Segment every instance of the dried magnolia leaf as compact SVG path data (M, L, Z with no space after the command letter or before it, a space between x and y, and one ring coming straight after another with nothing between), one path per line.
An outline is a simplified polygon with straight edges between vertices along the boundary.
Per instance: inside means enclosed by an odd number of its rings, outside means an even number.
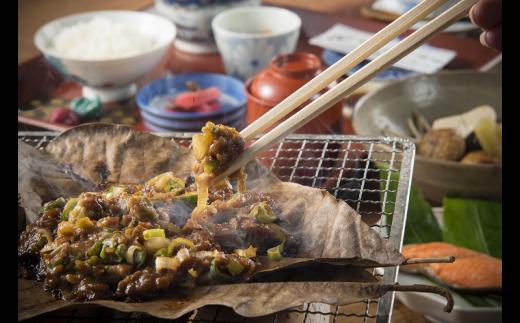
M96 188L92 183L79 177L70 169L61 165L48 154L46 152L37 150L23 142L19 141L18 146L18 191L20 198L20 203L23 207L26 215L27 222L32 223L38 218L41 207L43 203L61 196L66 197L74 196L83 192L92 190Z
M343 305L369 298L377 299L392 289L393 285L389 285L373 283L341 282L290 282L276 283L258 283L227 285L221 285L198 287L193 290L187 295L137 303L130 303L107 300L99 300L82 304L96 304L125 312L144 312L157 317L168 319L174 319L206 305L223 305L231 308L240 315L248 317L255 317L270 314L300 305L306 302L314 302ZM26 319L47 312L47 311L80 304L78 303L55 300L44 292L39 283L25 280L19 280L19 320Z
M174 169L178 176L189 175L193 161L190 151L182 148L171 139L146 133L134 132L128 127L100 123L83 125L66 131L53 140L46 148L56 159L69 166L77 173L83 177L95 183L109 182L116 183L138 183L151 178L155 175Z
M247 317L255 317L267 315L307 303L318 303L340 305L352 304L367 299L378 299L389 291L418 292L438 293L447 299L445 311L450 312L453 307L453 300L450 293L443 289L435 286L417 285L404 286L398 285L374 283L346 282L280 282L206 286L193 289L189 294L138 303L130 303L107 300L102 300L80 303L68 302L54 299L43 291L40 283L20 279L18 297L18 320L24 320L46 312L72 306L89 305L95 304L125 312L143 312L160 318L171 319L178 318L197 309L207 305L221 305L232 308L237 314Z
M19 173L19 183L38 183L47 180L50 170L58 175L51 176L53 188L63 182L63 187L56 187L55 194L68 196L77 194L80 189L86 186L106 182L139 183L163 172L172 171L178 175L189 175L193 159L189 150L180 146L171 139L144 133L134 132L127 127L104 124L90 124L67 130L48 145L46 154L27 148L18 160L21 165L29 163L23 158L30 160L30 164L53 165L49 170ZM249 188L271 194L281 208L280 225L300 240L298 258L345 258L345 264L353 266L390 266L403 264L405 259L395 248L361 220L361 216L343 201L337 200L327 192L297 184L281 182L256 161L247 166ZM334 277L332 268L327 269L331 274L328 282L296 282L254 283L200 287L186 292L184 296L179 295L141 303L128 303L109 300L100 300L93 303L124 311L141 311L158 317L175 318L205 305L220 304L233 308L237 313L247 316L260 316L314 301L332 304L345 304L367 298L378 298L390 289L391 285L378 284L371 281L362 268L345 268ZM39 283L23 281L19 285L19 317L26 318L63 307L78 304L56 300L43 291ZM42 193L49 193L49 189L29 188L28 184L19 187L28 196ZM307 273L293 271L295 278L302 281L313 277L308 274L321 272L310 266ZM44 200L42 195L32 203L26 199L21 203L25 210L34 210L34 204ZM279 281L283 278L269 274L266 281ZM290 261L283 266L272 264L276 269L289 265ZM302 265L293 260L292 265ZM346 280L354 282L338 282Z

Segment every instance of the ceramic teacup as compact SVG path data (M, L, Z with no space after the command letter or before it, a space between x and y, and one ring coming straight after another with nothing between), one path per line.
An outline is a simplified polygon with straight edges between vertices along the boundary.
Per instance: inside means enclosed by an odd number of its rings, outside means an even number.
M226 73L241 79L245 80L254 75L268 65L272 58L280 54L288 54L295 50L300 31L301 23L299 16L289 10L273 7L252 7L250 8L237 8L222 12L213 19L212 26L217 46L222 57Z
M212 32L211 23L212 19L219 13L226 10L239 7L260 6L260 0L155 0L155 8L158 13L174 22L177 28L178 32L175 43L176 47L183 51L195 54L213 53L218 51L215 44Z

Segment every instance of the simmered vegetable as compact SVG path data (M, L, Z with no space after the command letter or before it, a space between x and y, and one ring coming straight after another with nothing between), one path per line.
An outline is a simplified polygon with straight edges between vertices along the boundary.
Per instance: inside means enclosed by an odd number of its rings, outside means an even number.
M463 114L448 116L434 120L431 128L426 119L418 113L414 112L411 118L408 119L408 127L411 135L418 145L418 154L427 157L435 159L451 161L459 161L465 164L500 164L502 156L502 125L497 122L497 115L494 109L486 104L475 108ZM404 136L401 134L388 130L388 135Z
M420 141L418 149L418 153L423 156L442 160L457 161L462 157L465 151L465 140L461 137L452 129L440 129L436 130L433 130L425 134Z
M491 119L482 119L479 123L475 129L475 133L484 151L488 156L497 160L501 161L502 157L502 133L501 126L499 127L496 122Z

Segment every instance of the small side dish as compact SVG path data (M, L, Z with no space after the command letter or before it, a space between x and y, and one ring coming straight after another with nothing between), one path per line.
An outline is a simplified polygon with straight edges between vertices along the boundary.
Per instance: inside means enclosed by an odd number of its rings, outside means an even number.
M414 113L407 123L411 134L418 146L417 153L422 156L434 159L449 161L456 161L466 164L501 164L502 154L502 124L497 121L497 117L494 109L489 106L479 106L468 112L462 114L436 119L431 126L425 118L417 113Z
M168 111L193 112L211 112L216 111L222 106L218 101L221 95L220 90L215 86L210 87L203 89L194 81L189 81L185 83L188 91L177 95L176 97L170 100L171 105L167 109Z
M431 242L404 246L403 253L407 258L447 256L452 254L456 259L454 263L446 264L425 264L405 266L401 269L407 272L416 272L423 273L441 283L457 290L477 292L488 291L497 291L502 289L502 261L491 256L443 242Z

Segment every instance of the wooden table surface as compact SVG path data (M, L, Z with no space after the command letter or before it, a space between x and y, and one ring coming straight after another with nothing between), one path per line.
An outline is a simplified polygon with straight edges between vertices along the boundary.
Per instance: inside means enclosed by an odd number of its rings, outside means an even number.
M19 104L45 94L61 85L62 81L60 76L52 71L33 45L32 37L37 29L45 23L57 17L82 11L116 9L141 10L153 4L153 0L47 0L43 1L31 0L20 0L18 13L19 23ZM298 50L309 52L320 55L322 50L308 44L308 39L326 30L336 23L342 23L368 31L375 32L386 25L383 23L364 19L351 14L356 13L360 6L369 4L373 0L337 0L325 1L303 0L297 2L296 6L309 8L324 12L334 12L342 14L334 16L321 14L314 11L294 10L301 16L303 23L301 37L298 44ZM483 65L497 55L493 50L482 47L477 40L449 34L442 34L433 38L429 43L434 46L456 50L457 58L449 64L448 69L476 69ZM176 73L200 71L209 72L223 72L222 62L218 55L192 55L172 48L169 53L162 62L141 84L158 77L168 72ZM402 305L396 300L393 315L393 322L428 322L425 318ZM266 0L266 4L280 4L295 8L295 2L291 0Z

